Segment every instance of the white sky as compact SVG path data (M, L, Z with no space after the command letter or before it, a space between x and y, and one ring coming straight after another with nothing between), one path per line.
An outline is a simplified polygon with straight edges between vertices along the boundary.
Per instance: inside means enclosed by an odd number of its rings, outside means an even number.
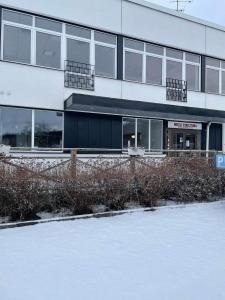
M194 1L190 4L182 4L181 2L181 7L185 6L185 13L191 15L219 24L225 26L225 0L192 0ZM147 1L151 2L171 8L176 8L176 3L171 2L174 0L147 0Z

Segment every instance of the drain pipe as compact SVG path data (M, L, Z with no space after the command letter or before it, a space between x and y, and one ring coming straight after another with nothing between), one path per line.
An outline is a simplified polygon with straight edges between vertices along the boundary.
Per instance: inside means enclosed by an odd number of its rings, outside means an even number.
M210 131L210 127L212 123L213 122L209 122L207 125L207 127L206 132L207 130L206 135L206 156L208 159L209 152L208 154L209 148L209 143Z

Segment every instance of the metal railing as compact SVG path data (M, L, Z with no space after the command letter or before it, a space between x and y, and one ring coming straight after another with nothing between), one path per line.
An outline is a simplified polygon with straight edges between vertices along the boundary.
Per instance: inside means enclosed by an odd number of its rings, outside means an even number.
M95 88L95 66L94 66L90 64L82 63L69 60L65 60L64 73L64 86L70 88L78 89L91 90L93 91Z
M176 101L187 102L187 81L185 81L177 79L170 78L166 78L166 99L169 100Z

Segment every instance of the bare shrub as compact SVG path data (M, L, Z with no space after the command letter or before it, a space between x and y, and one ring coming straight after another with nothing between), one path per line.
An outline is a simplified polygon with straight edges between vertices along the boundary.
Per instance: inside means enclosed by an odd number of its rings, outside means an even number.
M156 206L159 200L164 199L170 199L180 202L207 201L211 200L216 197L220 197L225 195L225 173L217 170L212 167L212 161L205 158L166 158L159 160L140 158L122 161L117 159L106 160L100 159L94 160L84 163L78 160L75 166L62 163L59 168L47 166L45 162L24 162L17 165L0 162L0 216L10 216L12 220L28 220L37 218L37 213L44 211L55 212L63 208L70 211L73 214L84 214L92 212L92 207L98 205L104 205L107 210L119 210L124 209L127 202L135 202L146 207Z

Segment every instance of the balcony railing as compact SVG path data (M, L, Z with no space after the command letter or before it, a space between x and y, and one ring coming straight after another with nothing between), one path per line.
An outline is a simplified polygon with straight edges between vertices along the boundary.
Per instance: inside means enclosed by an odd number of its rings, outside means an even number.
M169 100L176 101L187 102L187 81L179 80L178 79L166 78L166 99Z
M67 60L65 61L64 76L64 86L70 88L78 89L89 90L93 91L95 88L95 68L94 66L89 64Z

